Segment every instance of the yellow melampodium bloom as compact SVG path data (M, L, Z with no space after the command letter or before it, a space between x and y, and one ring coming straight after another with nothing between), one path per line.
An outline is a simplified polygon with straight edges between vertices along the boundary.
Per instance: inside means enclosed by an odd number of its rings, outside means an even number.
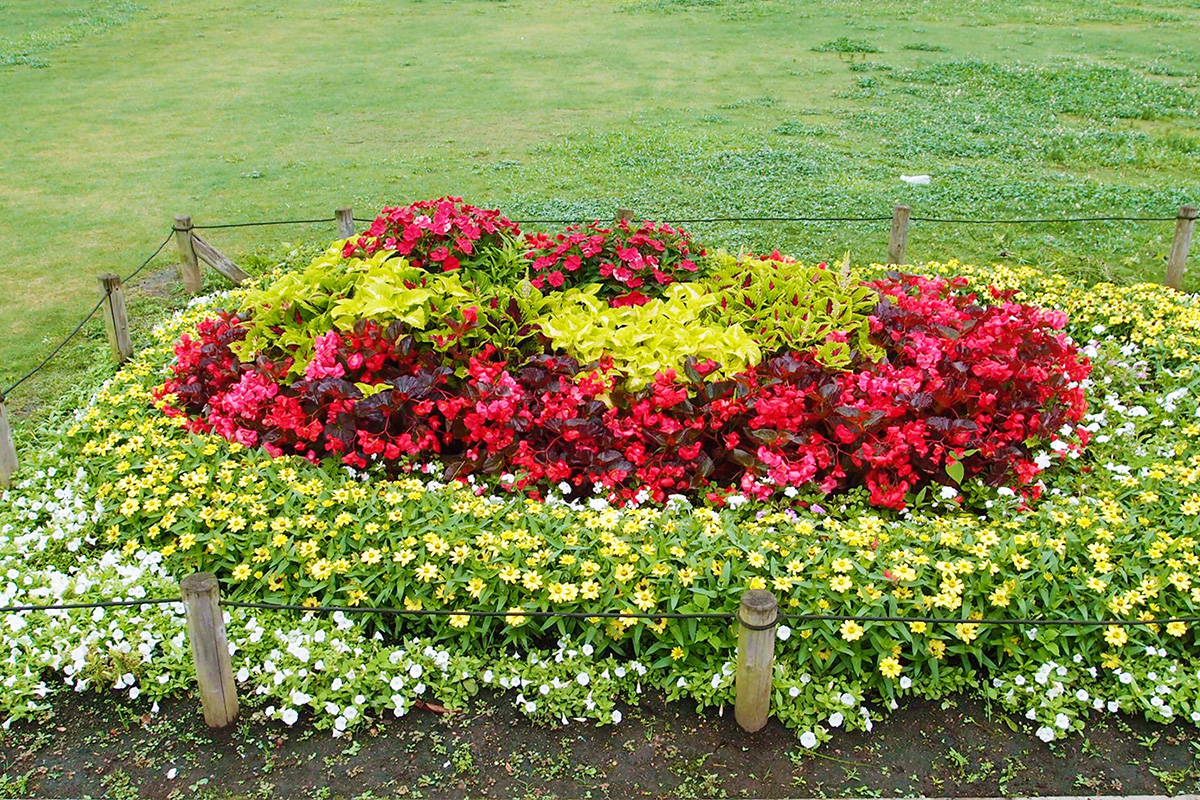
M1123 626L1110 626L1107 627L1104 635L1105 641L1114 647L1120 647L1128 642L1128 636L1127 632Z
M518 607L514 607L509 609L508 613L505 618L506 623L513 627L518 627L522 625L527 621L527 617L520 613L523 610Z
M620 564L615 569L613 575L614 579L622 583L627 582L635 576L636 572L633 566L629 564Z
M429 582L435 579L439 576L439 568L434 564L430 562L425 562L416 569L415 574L418 579L424 582Z
M548 592L551 601L557 603L564 603L574 601L578 595L579 591L578 587L572 583L562 583L554 582L549 585Z
M469 622L469 616L465 614L454 614L449 617L449 623L452 627L459 628L465 628Z
M467 581L467 590L470 595L475 598L478 599L486 585L482 579L478 577L473 577Z
M360 554L360 562L367 565L374 565L379 563L382 559L382 552L376 548L369 548Z
M839 574L830 580L830 588L836 592L844 592L848 591L852 588L853 584L852 580L848 576Z
M521 583L530 592L535 591L541 588L543 584L542 576L537 572L533 570L527 570L522 576Z
M893 679L899 676L903 670L903 668L898 658L893 656L889 656L882 659L879 664L879 671L885 676Z
M245 563L235 566L232 572L232 577L236 580L243 581L249 578L251 574L251 567Z
M928 647L930 652L935 658L940 659L945 655L946 647L945 642L939 639L934 639L929 641Z
M1166 628L1167 633L1175 637L1182 637L1187 631L1187 627L1186 623L1179 621L1175 621L1167 624Z
M840 627L840 634L843 639L848 642L852 642L861 638L865 632L864 628L856 622L852 620L845 620Z

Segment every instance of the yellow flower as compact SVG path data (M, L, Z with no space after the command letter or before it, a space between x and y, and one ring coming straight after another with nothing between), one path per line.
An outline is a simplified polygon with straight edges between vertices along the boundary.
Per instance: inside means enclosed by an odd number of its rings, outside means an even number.
M924 634L927 629L927 623L920 621L909 623L910 630L918 634Z
M360 559L363 564L371 565L378 564L382 558L382 552L376 548L370 548L360 553Z
M425 562L417 568L415 573L417 578L424 582L429 582L435 579L439 576L439 568L434 564L430 562Z
M251 568L249 565L242 563L233 568L232 577L238 581L243 581L250 577L251 573Z
M853 585L851 578L840 573L830 580L830 588L836 592L845 592L850 590Z
M619 582L627 582L635 576L636 572L633 566L629 564L624 563L618 565L614 571L614 578Z
M679 660L685 657L685 652L681 647L677 646L672 649L671 653L670 653L672 660Z
M1183 636L1187 630L1187 626L1184 622L1178 621L1174 621L1167 624L1166 629L1168 634L1177 637Z
M505 618L507 624L513 627L518 627L522 625L527 621L527 617L520 613L522 609L518 607L509 608L509 611Z
M559 603L572 602L578 595L578 587L572 583L562 583L554 582L549 585L548 590L549 596L552 602Z
M524 573L521 580L523 586L529 591L535 591L543 586L543 581L542 577L537 571L529 570Z
M505 565L498 574L498 577L505 583L511 584L516 582L520 577L520 570L512 565Z
M955 625L955 632L961 640L968 644L974 640L978 635L979 625L967 623L960 623Z
M766 588L766 580L760 576L752 576L747 582L747 589L754 590L762 590Z
M470 595L475 598L478 599L486 585L484 581L478 577L473 577L467 581L467 590Z
M677 576L678 583L684 587L691 586L698 575L697 571L689 567L686 567L679 570Z
M641 610L646 611L653 609L656 604L656 600L652 589L646 588L642 588L634 592L633 597L633 601Z
M580 591L580 598L588 600L593 600L598 598L600 594L600 584L594 580L586 580L581 584Z
M405 566L416 558L416 554L411 548L404 548L394 552L392 558L393 562Z
M1109 625L1106 630L1104 637L1109 644L1114 647L1120 647L1128 642L1128 634L1123 626Z
M1120 668L1121 664L1121 658L1115 653L1106 653L1102 655L1102 665L1105 669L1116 670Z
M747 560L752 567L759 568L763 567L766 563L766 558L761 553L753 552L748 555Z
M322 558L314 561L309 565L308 569L311 576L317 580L324 580L331 576L333 572L333 564L328 559Z
M857 640L862 637L865 631L863 627L853 620L845 620L840 627L840 632L841 636L845 641L852 642Z
M459 628L465 628L469 622L469 616L465 614L454 614L449 617L449 622L452 627Z
M946 649L945 642L937 638L929 641L928 647L930 652L935 658L940 659L944 656Z
M893 679L899 676L903 669L902 665L900 664L899 659L893 656L889 656L882 659L879 664L879 670L885 676Z

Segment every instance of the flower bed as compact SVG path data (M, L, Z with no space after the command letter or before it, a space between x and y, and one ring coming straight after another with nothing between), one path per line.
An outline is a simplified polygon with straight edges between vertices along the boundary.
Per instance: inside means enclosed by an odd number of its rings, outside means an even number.
M454 708L486 685L501 690L526 713L552 721L619 721L619 706L650 687L715 708L732 701L733 629L723 621L535 618L529 612L731 612L745 588L771 588L785 613L948 618L949 623L786 620L779 632L772 712L814 747L840 729L867 729L901 697L970 689L1029 719L1046 741L1119 709L1164 721L1200 717L1197 643L1192 625L999 626L986 619L1163 619L1197 614L1200 456L1196 366L1200 318L1194 299L1153 286L1084 288L1034 271L927 264L918 278L866 272L849 281L828 270L709 254L694 279L667 285L645 305L614 308L597 294L481 287L450 272L408 271L378 252L352 266L338 246L312 272L298 269L197 305L156 333L156 342L100 391L37 474L5 493L0 528L4 603L174 595L175 579L200 568L219 574L227 597L268 602L504 612L508 619L459 616L417 620L231 609L230 626L243 698L289 725L303 712L337 732L432 699ZM40 712L62 691L115 686L151 702L191 681L182 617L170 607L10 614L0 631L12 658L0 661L0 701L11 717ZM671 365L645 381L620 320L694 326L695 335L655 343ZM801 281L813 297L840 296L799 324L775 308L802 306L754 275ZM700 333L741 327L742 364L709 365ZM612 359L591 363L565 309L597 321ZM617 451L634 469L621 481L590 467L580 440ZM687 485L656 502L654 475L637 469L683 463ZM789 475L819 433L830 457L809 476ZM372 427L367 412L377 396L409 427ZM408 434L415 452L365 452L384 431L393 442ZM290 320L257 311L286 290L295 300ZM806 417L825 390L839 401L824 418ZM731 432L756 444L747 460L722 440ZM287 356L270 350L270 335L293 335ZM584 422L549 430L559 409ZM920 434L926 452L889 430ZM627 455L638 442L648 451L644 466ZM856 415L885 408L877 427ZM698 480L700 452L714 467ZM819 485L840 466L838 485ZM694 460L679 451L700 442Z

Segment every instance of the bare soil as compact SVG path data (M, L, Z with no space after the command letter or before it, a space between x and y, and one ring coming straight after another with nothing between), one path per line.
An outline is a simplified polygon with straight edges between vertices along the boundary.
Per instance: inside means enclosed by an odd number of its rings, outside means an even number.
M941 702L912 701L868 733L843 734L818 752L804 751L794 733L773 722L759 734L747 735L727 715L699 715L690 707L649 697L618 726L547 728L530 722L499 699L483 699L473 713L440 715L419 710L400 720L388 717L341 739L313 729L302 719L295 729L258 720L249 711L234 728L213 732L204 726L196 700L166 702L156 716L144 708L95 699L75 703L48 722L17 724L0 739L0 796L148 798L192 797L435 798L802 797L949 796L1184 793L1200 788L1198 751L1185 728L1114 716L1081 735L1048 747L1005 716L991 716L981 703L958 696Z

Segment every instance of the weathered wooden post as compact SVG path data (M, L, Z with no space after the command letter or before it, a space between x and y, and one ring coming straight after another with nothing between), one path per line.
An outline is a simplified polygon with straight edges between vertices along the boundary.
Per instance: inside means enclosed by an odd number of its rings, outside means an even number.
M888 249L888 265L896 265L905 263L905 254L910 213L910 207L905 205L896 205L894 211Z
M355 223L353 217L353 212L351 207L343 207L336 209L335 215L337 224L338 238L345 239L354 236L355 232Z
M1182 205L1178 211L1173 241L1167 265L1165 282L1167 286L1178 290L1182 289L1183 277L1190 244L1197 217L1197 207L1193 205Z
M764 728L768 719L772 686L774 646L776 636L777 600L771 592L760 590L748 590L742 594L738 615L738 643L737 648L735 719L744 730L752 733Z
M219 595L219 583L213 573L197 573L186 576L180 583L199 690L206 724L211 727L224 727L236 719L239 709L236 689Z
M12 477L18 469L18 458L4 402L4 395L0 393L0 487L8 487L12 481Z
M184 215L177 215L174 219L175 236L180 255L180 274L188 293L194 295L201 291L202 281L198 259L192 239L193 224L190 216Z
M104 297L102 312L113 357L119 365L133 356L133 350L125 302L123 295L121 280L118 275L109 273L98 276L101 292Z
M618 222L622 221L631 222L634 218L634 212L632 209L624 208L618 208L616 211L616 219Z

